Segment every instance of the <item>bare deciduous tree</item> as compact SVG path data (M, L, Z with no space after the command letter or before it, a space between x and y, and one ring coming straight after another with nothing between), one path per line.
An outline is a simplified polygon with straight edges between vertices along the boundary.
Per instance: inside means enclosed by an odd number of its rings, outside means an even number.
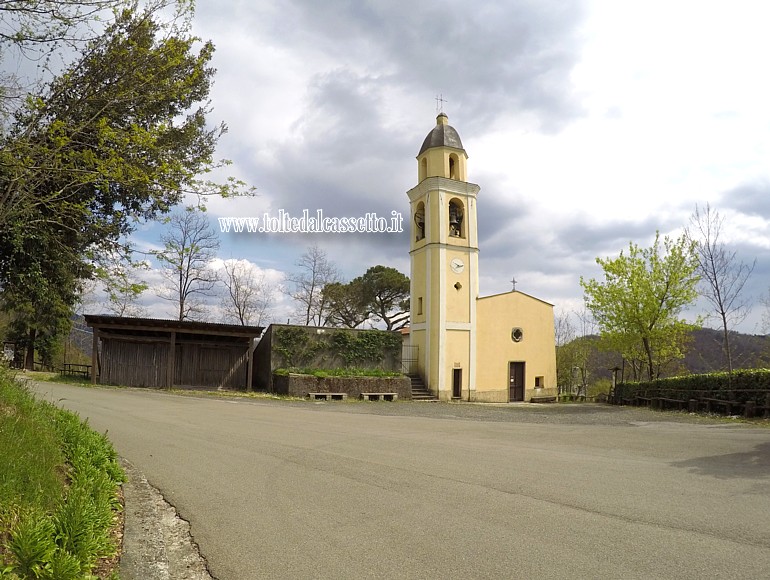
M185 212L172 215L169 222L169 231L160 237L165 249L153 253L163 267L163 275L170 285L157 293L161 298L177 303L178 321L202 318L204 298L213 296L216 283L218 279L215 272L210 267L210 263L216 256L219 245L217 234L209 225L205 215L189 207Z
M557 370L557 377L560 393L579 394L585 395L589 376L588 364L592 351L592 344L589 340L590 335L595 332L595 323L589 311L585 307L580 311L574 311L570 312L562 311L555 315L554 325L556 346Z
M273 304L276 287L266 279L264 272L257 271L253 265L244 260L224 260L224 275L221 279L224 289L222 296L222 304L226 317L235 321L244 326L249 325L262 326L270 320L269 311Z
M299 305L298 314L306 326L314 325L323 327L328 322L329 314L329 297L324 295L322 291L325 285L341 281L336 265L329 261L325 252L316 245L312 245L301 257L296 264L299 269L287 276L287 282L292 286L288 291L290 295Z
M765 311L762 312L762 318L761 325L762 331L766 333L766 334L770 333L770 288L760 299Z
M750 311L750 300L742 297L742 291L756 264L756 259L750 265L736 259L736 252L730 250L720 239L724 218L707 204L702 210L697 206L690 220L690 226L687 230L687 237L695 243L699 273L701 277L701 295L708 301L719 320L723 334L723 350L729 373L733 371L733 363L729 337L730 328L744 320Z

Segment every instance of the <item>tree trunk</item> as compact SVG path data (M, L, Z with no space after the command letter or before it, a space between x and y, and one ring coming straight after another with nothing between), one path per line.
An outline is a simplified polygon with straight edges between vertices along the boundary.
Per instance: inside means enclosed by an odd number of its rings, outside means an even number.
M642 340L644 349L647 356L648 376L649 380L652 381L654 373L654 367L652 353L650 345L649 338L644 337Z
M34 371L34 358L35 348L36 332L36 328L30 328L29 331L28 341L25 359L24 368L27 370Z
M723 312L722 316L723 328L723 350L727 360L727 365L730 378L733 371L733 365L730 346L729 339L729 335L727 322L725 314Z

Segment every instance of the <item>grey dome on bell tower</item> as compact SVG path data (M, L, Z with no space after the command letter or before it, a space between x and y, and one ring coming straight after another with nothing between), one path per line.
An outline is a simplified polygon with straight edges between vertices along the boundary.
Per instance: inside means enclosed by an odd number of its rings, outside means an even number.
M460 137L456 130L448 124L448 118L446 114L442 112L437 117L437 124L426 137L418 154L418 156L429 149L437 147L449 147L460 150L464 150Z

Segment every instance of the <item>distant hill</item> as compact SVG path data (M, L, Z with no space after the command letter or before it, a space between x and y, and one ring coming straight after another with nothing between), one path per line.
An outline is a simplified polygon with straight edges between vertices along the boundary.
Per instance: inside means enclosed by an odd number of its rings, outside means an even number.
M693 332L691 345L685 358L684 363L687 370L692 373L705 373L727 369L726 360L722 352L722 331L713 329L703 328ZM770 364L770 336L764 335L752 335L730 332L730 345L732 353L733 365L734 369L749 368L767 368Z
M696 374L727 370L726 360L722 352L722 334L720 330L702 328L692 332L691 341L686 355L677 368L668 369L666 376L691 373ZM730 332L730 343L733 356L734 369L759 368L770 368L770 335L753 335ZM592 342L592 353L589 359L588 370L589 384L600 378L612 378L610 368L623 365L619 353L598 350L598 336L594 335L576 339Z

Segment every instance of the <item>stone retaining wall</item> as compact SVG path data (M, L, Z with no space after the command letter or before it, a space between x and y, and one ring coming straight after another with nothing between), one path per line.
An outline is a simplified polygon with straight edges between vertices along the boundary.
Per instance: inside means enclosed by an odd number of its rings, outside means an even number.
M293 374L285 375L274 374L273 379L273 392L280 394L305 398L310 393L346 393L350 398L357 399L363 393L396 393L399 399L411 399L411 382L409 378L404 376L398 377L333 377L321 378L308 375Z

